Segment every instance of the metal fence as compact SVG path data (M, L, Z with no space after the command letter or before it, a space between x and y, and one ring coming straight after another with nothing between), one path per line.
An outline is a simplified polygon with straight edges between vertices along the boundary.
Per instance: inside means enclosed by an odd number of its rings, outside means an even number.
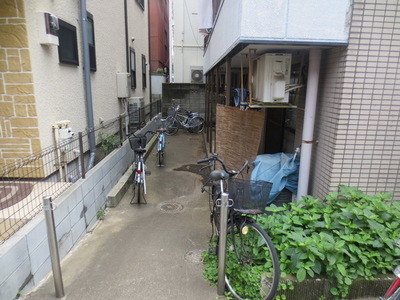
M0 168L0 245L41 211L42 201L43 196L51 196L53 200L59 196L75 182L80 178L84 178L93 158L90 157L89 140L90 131L80 132L71 138L61 140L54 146L46 148L39 152L13 162ZM134 110L130 109L128 113L102 123L93 130L96 142L96 154L94 158L93 165L97 163L113 150L121 145L126 138L126 132L134 132L141 128L161 111L161 101L156 101L147 106Z

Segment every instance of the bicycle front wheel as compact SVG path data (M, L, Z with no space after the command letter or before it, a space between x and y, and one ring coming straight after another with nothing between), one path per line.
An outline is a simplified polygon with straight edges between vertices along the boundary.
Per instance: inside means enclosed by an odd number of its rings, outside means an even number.
M195 117L191 119L190 119L188 123L188 131L192 133L200 133L203 131L204 125L204 119L200 117Z
M173 135L176 134L179 128L179 123L177 119L174 117L170 116L166 119L165 123L166 129L165 134L169 135Z
M276 293L278 287L280 275L280 270L278 256L270 238L264 230L251 218L245 218L240 217L240 221L236 220L235 225L228 224L228 228L226 252L226 273L225 278L227 287L236 299L243 300L260 300L272 300Z

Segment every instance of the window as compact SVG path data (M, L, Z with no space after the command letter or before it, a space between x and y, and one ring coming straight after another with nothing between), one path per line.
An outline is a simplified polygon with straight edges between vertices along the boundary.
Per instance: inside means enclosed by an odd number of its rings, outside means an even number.
M144 10L144 0L136 0L139 5L140 5L143 10Z
M135 52L133 48L130 48L130 66L131 84L131 89L135 89L136 87L136 69L135 56Z
M94 30L94 26L93 15L88 12L87 13L87 20L88 18L87 25L87 32L89 48L89 52L90 68L91 71L95 71L97 70L96 63L95 41Z
M75 65L79 65L79 58L78 53L77 40L76 27L66 22L59 20L59 33L58 31L59 43L58 49L59 57L59 62L69 64Z
M142 55L142 88L145 89L147 85L146 82L146 59L145 55Z

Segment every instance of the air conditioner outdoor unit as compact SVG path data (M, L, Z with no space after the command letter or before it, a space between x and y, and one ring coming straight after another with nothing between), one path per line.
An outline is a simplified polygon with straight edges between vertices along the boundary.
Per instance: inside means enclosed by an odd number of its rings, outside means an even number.
M130 97L132 98L128 98L128 105L129 123L132 124L136 124L140 123L144 121L144 98L142 97Z
M289 95L285 91L286 85L290 83L291 61L291 54L281 53L269 53L259 57L257 60L256 69L254 76L253 84L255 93L255 99L261 102L276 102L287 103L289 100Z
M204 82L203 75L203 68L201 67L193 67L192 65L191 70L191 82L194 83L202 83Z

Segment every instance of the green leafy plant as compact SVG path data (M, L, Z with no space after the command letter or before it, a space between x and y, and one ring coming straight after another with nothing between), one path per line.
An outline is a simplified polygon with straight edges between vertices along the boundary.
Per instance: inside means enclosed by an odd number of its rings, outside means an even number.
M318 275L325 275L334 286L330 291L336 300L347 297L351 283L357 278L373 279L377 274L384 274L391 270L391 262L400 255L399 248L395 247L394 242L400 237L400 202L389 200L392 194L382 193L370 197L356 188L340 185L338 191L330 193L326 198L321 201L310 196L295 204L293 203L283 208L272 205L267 210L280 213L258 219L270 235L280 255L281 270L285 273L296 275L297 281L301 282L308 277L313 278Z
M101 208L97 211L96 215L98 220L104 220L105 218L106 213L106 209L105 208Z
M100 150L106 155L110 153L115 149L121 144L121 141L114 135L103 132L100 132L99 135L101 145L100 146Z
M391 194L385 193L369 196L355 188L341 185L337 192L332 192L322 200L309 196L298 202L287 204L283 207L272 205L266 209L275 214L259 216L257 220L271 237L280 257L281 275L283 279L288 274L294 275L299 283L308 278L314 278L320 276L327 277L333 287L330 291L334 299L344 299L348 294L349 288L353 281L358 278L372 279L378 275L391 271L391 262L400 256L400 249L393 244L400 237L400 202L390 200ZM205 268L205 278L216 283L218 273L217 256L206 253L204 257ZM282 291L292 289L294 285L282 282L278 288ZM276 296L278 300L287 299L283 292ZM232 266L226 265L227 271Z

